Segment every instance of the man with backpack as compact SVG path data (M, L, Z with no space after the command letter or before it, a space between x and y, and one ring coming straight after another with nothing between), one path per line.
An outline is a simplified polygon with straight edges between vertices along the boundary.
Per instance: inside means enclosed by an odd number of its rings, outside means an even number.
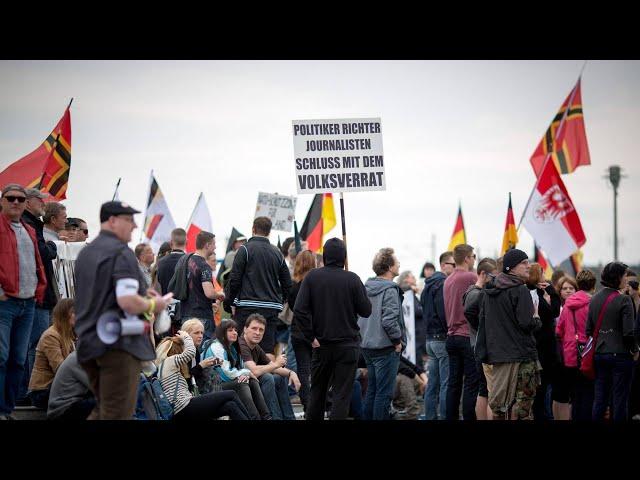
M196 237L196 251L192 254L186 255L179 260L174 276L169 286L181 302L181 311L182 319L197 318L202 322L205 328L204 333L204 341L214 337L215 325L213 319L213 304L217 299L224 300L224 294L216 292L213 281L213 272L206 259L215 253L216 246L214 234L202 230Z

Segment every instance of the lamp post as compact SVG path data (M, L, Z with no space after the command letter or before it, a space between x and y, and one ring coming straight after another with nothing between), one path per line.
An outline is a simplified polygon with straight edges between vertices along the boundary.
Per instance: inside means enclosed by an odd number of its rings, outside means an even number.
M622 175L620 166L616 165L611 165L608 170L608 177L610 182L613 187L614 201L613 205L614 223L614 234L613 238L614 244L614 261L618 261L618 239L617 216L617 203L618 189Z

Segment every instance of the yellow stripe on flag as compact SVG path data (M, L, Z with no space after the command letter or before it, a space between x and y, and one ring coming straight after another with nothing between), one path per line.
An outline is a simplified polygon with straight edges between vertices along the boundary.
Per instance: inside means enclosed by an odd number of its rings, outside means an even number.
M332 195L325 195L323 199L322 209L323 229L323 236L334 228L336 224L336 219L335 212Z
M466 242L466 238L465 231L463 230L459 230L459 231L455 233L452 237L449 245L448 248L449 251L453 251L453 249L458 245L467 243Z

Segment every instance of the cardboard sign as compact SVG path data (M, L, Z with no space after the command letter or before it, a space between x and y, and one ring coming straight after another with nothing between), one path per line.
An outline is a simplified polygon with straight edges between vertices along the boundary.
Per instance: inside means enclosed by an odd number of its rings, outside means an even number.
M288 196L259 192L256 210L255 218L263 216L268 217L272 222L272 230L291 232L295 215L295 209L297 198L292 196Z
M296 182L298 193L350 192L385 190L385 176L381 124L380 118L361 119L297 120L292 121L293 130Z

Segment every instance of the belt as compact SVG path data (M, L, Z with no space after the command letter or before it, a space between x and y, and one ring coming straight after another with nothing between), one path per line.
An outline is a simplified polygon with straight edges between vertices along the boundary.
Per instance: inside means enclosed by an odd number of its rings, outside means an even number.
M447 336L446 334L427 334L426 339L429 340L446 340Z

